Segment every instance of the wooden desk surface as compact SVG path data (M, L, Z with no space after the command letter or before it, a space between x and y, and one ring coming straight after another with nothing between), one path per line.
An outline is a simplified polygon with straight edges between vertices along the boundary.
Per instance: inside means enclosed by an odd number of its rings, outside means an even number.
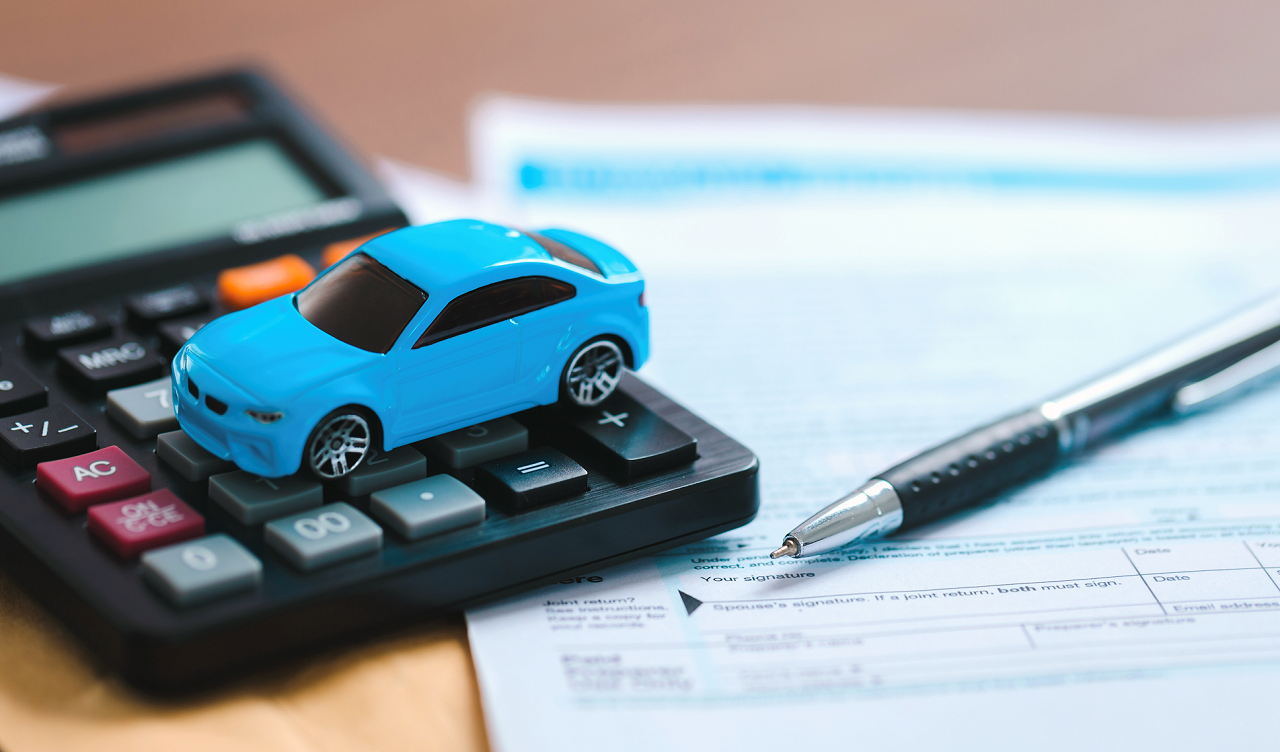
M0 72L72 86L73 94L241 61L263 61L360 149L459 175L466 175L465 124L468 104L477 93L498 91L570 99L626 101L776 101L863 105L1053 110L1168 116L1248 115L1280 111L1280 89L1272 82L1280 61L1280 5L1264 0L1228 0L1194 3L1176 0L961 0L944 4L927 0L701 0L471 0L451 3L404 0L232 0L172 2L168 0L13 0L4 5Z
M1272 82L1280 61L1280 5L1262 0L1221 0L1215 3L1095 0L962 0L948 4L918 0L796 0L786 3L757 0L546 0L472 0L450 4L389 0L221 0L216 2L16 0L4 6L0 72L69 86L69 96L247 61L265 64L360 150L466 176L465 124L469 102L480 92L502 92L581 100L664 102L798 102L827 104L1072 111L1151 116L1245 116L1280 111L1280 88ZM23 651L0 651L0 727L0 741L11 751L65 748L92 737L99 749L189 742L192 733L206 734L212 748L257 737L264 748L341 749L388 747L463 750L486 748L477 693L460 619L424 626L420 632L328 657L294 675L266 679L203 704L149 706L93 676L93 666L48 618L0 574L0 643L26 634ZM265 708L271 706L320 733L291 737ZM386 735L410 716L414 734ZM235 732L244 723L254 724L246 737ZM369 707L349 708L353 696Z

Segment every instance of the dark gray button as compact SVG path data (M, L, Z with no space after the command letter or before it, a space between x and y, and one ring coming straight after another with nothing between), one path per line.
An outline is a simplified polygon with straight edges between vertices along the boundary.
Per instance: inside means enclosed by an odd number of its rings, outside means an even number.
M370 498L370 512L377 519L405 538L412 540L482 523L485 518L485 500L460 481L450 475L437 475L425 479L375 492Z
M518 510L588 491L587 471L563 453L551 448L540 448L488 462L479 466L476 473L476 487L485 498L515 510Z
M512 418L505 417L471 426L425 440L418 444L425 451L442 460L450 467L456 469L466 468L528 449L528 433L526 428Z
M125 301L131 323L136 324L151 324L166 319L197 313L209 308L209 302L193 285L185 284L165 289L131 296Z
M0 415L10 415L42 408L47 405L48 389L19 367L12 365L0 366Z
M212 476L209 480L208 491L210 499L221 506L238 521L246 525L254 525L286 515L320 506L323 502L323 489L318 482L298 476L290 476L279 478L264 478L241 470Z
M629 479L693 461L697 456L696 440L625 394L617 392L599 406L588 409L576 409L566 414L577 439L591 452L607 472L622 478Z
M381 548L383 539L382 529L366 516L348 504L339 502L307 512L271 522L264 527L264 541L292 564L303 571L309 571L376 551Z
M108 337L114 331L106 309L86 309L72 311L52 316L39 317L28 319L24 324L24 339L28 348L39 353L49 353L58 347Z
M21 469L31 468L41 462L73 456L92 451L97 448L96 430L85 421L65 406L57 405L9 417L0 422L0 455Z
M216 317L212 312L203 315L185 318L162 323L159 327L159 332L163 350L171 354L176 353L196 332Z
M382 489L421 479L426 477L426 458L410 445L395 449L388 453L375 450L370 452L358 468L341 479L340 486L345 493L352 496L366 495Z
M107 395L106 413L137 438L144 439L154 437L163 432L175 430L178 426L172 403L172 387L170 377L165 378L132 387L109 391Z
M156 454L158 458L174 469L184 478L193 482L201 482L216 474L231 471L236 466L231 462L220 458L207 451L181 430L161 434L157 438Z
M165 366L149 345L136 339L118 339L89 345L63 348L58 351L58 373L82 389L97 394L159 378L165 373Z
M143 578L177 606L190 606L254 588L262 579L262 565L259 559L232 538L223 533L146 552L141 557Z

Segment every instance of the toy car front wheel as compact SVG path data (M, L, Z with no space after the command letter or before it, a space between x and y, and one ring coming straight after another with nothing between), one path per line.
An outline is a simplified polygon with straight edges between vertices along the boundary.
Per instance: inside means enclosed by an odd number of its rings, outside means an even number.
M324 480L341 478L357 468L362 462L373 443L374 433L370 419L360 411L353 408L342 408L332 412L320 421L312 432L305 446L304 461L314 475Z
M562 393L571 403L581 406L595 406L613 393L621 379L625 364L623 353L616 343L607 339L598 339L587 343L576 351L565 368L562 378Z

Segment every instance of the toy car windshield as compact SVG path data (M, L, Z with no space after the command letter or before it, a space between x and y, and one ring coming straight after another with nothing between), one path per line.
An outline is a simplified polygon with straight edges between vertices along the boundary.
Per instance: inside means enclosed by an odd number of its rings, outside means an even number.
M427 294L364 253L356 253L346 258L299 293L296 298L297 309L306 320L321 330L347 344L373 353L386 353L427 299Z

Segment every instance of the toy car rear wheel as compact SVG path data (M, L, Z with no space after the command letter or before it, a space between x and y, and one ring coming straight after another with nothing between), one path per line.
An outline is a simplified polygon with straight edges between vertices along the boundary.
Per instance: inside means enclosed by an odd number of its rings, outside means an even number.
M561 381L561 393L570 403L582 406L593 406L602 402L613 393L621 379L625 366L625 360L619 345L610 339L600 338L586 343L575 352L564 369Z
M320 421L312 432L304 448L304 464L321 480L333 480L344 476L359 467L374 444L377 422L363 410L347 406L331 412Z

